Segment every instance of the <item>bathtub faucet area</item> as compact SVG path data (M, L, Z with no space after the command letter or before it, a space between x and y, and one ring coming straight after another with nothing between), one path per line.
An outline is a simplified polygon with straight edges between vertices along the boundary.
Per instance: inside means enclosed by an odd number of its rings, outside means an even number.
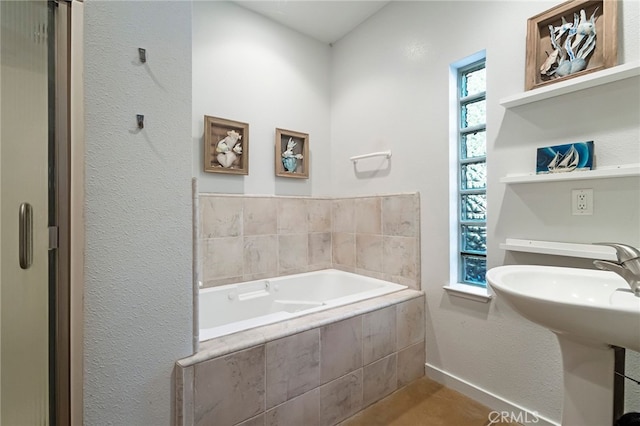
M597 260L592 263L599 269L612 271L622 277L629 285L632 291L636 297L640 297L640 250L634 247L625 244L615 243L597 243L595 244L613 247L616 251L617 262L612 262L601 260Z

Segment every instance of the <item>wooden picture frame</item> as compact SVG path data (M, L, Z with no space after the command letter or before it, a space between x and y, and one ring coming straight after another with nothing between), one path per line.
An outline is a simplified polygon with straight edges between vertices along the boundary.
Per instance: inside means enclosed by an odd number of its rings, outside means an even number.
M571 0L528 19L527 30L525 90L529 90L597 71L617 65L617 0ZM578 16L579 23L588 25L595 17L595 47L585 56L586 48L582 50L582 55L577 55L588 42L588 35L582 36L580 45L576 45L576 56L583 56L584 61L569 61L570 55L564 46L569 33L555 32L556 40L561 49L554 48L549 25L559 30L562 26L564 17L566 23L570 25L574 23L574 13ZM578 41L579 33L571 37L572 44ZM573 62L559 66L561 56L565 56L562 62ZM580 28L590 28L581 24ZM550 56L556 54L557 60ZM543 68L548 71L544 73Z
M275 148L275 175L281 177L308 179L309 177L310 162L309 155L309 134L277 128L276 127Z
M204 171L211 173L218 173L244 175L248 175L249 167L249 125L246 123L215 117L204 115Z

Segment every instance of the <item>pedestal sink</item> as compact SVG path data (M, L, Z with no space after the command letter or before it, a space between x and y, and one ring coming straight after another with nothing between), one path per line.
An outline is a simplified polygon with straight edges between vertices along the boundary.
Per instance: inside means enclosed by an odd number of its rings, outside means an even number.
M562 426L597 426L612 425L613 416L614 352L610 345L617 346L640 352L640 298L634 295L625 281L613 272L605 271L529 265L511 265L497 267L488 271L487 279L495 293L521 315L531 321L547 328L556 334L562 354L564 391Z

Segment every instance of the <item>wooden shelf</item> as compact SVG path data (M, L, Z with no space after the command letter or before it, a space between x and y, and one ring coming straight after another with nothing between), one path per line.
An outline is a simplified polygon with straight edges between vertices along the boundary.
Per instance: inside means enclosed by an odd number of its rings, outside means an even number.
M584 171L577 171L562 173L536 174L535 173L515 174L510 174L499 179L501 183L510 184L535 183L570 180L585 180L594 179L615 178L640 176L640 164L626 164L628 165L610 166L604 166L594 170Z
M589 244L568 243L558 242L513 239L507 238L505 243L500 243L499 247L504 250L542 254L604 260L617 261L617 257L615 251L612 247Z
M500 99L500 105L506 108L511 108L570 93L633 77L640 76L640 61L635 61L588 74L552 84L535 89L519 94Z

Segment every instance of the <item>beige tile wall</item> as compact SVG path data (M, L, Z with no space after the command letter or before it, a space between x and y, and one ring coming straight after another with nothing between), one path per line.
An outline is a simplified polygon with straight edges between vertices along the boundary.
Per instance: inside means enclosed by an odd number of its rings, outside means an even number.
M406 285L414 289L420 289L420 202L418 193L355 198L335 199L332 203L332 229L333 267L339 269Z
M328 268L332 268L331 247L331 200L310 198L233 196L212 194L200 194L200 242L202 257L202 279L204 287L208 287Z
M200 194L200 237L203 286L207 287L329 268L336 268L403 284L415 289L420 289L420 250L419 193L408 194L332 199L325 198L234 196L214 194Z
M176 372L177 384L176 424L180 426L204 425L233 426L319 425L324 426L336 425L371 404L424 375L425 355L425 301L423 293L413 298L395 304L292 335L185 367L179 365Z

